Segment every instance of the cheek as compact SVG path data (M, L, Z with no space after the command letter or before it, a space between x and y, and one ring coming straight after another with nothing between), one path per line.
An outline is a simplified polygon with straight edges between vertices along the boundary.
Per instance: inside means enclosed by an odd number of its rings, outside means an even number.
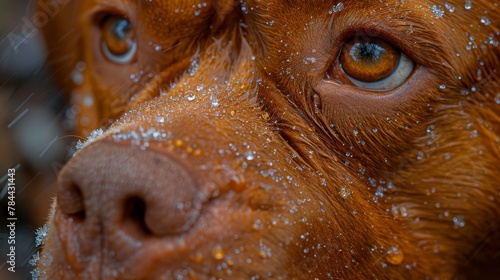
M356 158L360 158L363 164L376 165L378 168L371 168L372 171L383 172L385 166L390 167L395 165L397 160L395 156L410 148L413 140L426 133L420 124L426 120L432 112L428 106L437 95L436 91L439 86L437 78L426 69L421 67L413 75L408 81L398 88L387 93L365 91L351 86L347 86L324 80L319 82L315 89L321 100L321 110L322 116L333 131L340 136L343 143Z

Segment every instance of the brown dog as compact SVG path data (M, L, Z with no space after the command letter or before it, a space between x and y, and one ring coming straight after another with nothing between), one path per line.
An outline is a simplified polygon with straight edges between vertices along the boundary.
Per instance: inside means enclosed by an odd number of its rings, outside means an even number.
M500 198L500 7L490 1L349 1L222 0L204 1L159 0L139 1L97 0L83 1L52 1L59 9L45 29L52 69L74 104L78 131L82 136L96 130L60 174L54 206L38 272L49 279L445 279L461 278L481 267L483 272L496 268L499 262Z

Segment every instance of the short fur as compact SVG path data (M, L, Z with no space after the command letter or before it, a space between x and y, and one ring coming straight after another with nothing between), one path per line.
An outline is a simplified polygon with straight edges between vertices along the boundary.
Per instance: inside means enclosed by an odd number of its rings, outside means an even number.
M217 194L209 193L210 203L187 232L172 236L125 236L105 220L99 219L90 231L86 222L73 220L55 203L48 223L50 231L38 269L50 279L258 279L452 279L468 277L491 276L500 262L500 92L499 6L491 1L476 0L468 10L462 1L306 1L292 0L204 1L152 0L69 1L45 28L54 75L78 109L75 123L80 136L99 128L111 126L77 153L60 175L59 184L71 173L78 172L79 162L105 141L175 156L196 173L196 180ZM344 41L357 33L385 39L409 55L418 66L404 84L386 93L374 93L326 80L325 73L334 62ZM138 44L137 61L128 65L112 64L101 55L98 16L107 13L128 15L134 27ZM86 206L105 204L101 197L92 197ZM81 84L70 81L71 72L83 75ZM164 192L174 196L179 193L165 186ZM159 131L164 135L154 138L147 131ZM133 240L143 242L132 250ZM88 172L90 178L100 172Z

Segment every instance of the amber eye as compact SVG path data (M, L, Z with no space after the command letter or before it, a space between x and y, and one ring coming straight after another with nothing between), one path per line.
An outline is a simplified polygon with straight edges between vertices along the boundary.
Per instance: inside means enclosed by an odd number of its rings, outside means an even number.
M136 49L136 44L135 35L133 31L129 20L121 16L110 16L105 19L102 28L102 36L101 49L106 58L115 63L124 64L131 62L135 55Z
M345 74L348 80L354 85L361 88L377 91L381 91L390 90L402 84L409 76L413 72L414 64L405 54L382 39L364 36L358 36L350 39L345 43L338 58L340 67Z

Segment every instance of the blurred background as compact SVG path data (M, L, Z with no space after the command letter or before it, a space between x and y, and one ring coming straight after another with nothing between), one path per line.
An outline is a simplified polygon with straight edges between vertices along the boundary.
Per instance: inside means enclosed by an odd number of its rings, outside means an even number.
M76 138L71 136L72 124L65 117L69 110L64 103L63 95L52 82L45 66L46 51L41 33L30 24L35 3L28 0L0 0L0 205L0 275L0 279L32 279L30 272L34 268L28 264L31 256L37 251L34 232L46 222L53 194L56 177L62 166L73 153ZM15 230L16 244L16 264L15 273L8 271L7 256L11 245L7 243L9 233L7 217L8 196L7 191L8 168L15 168L15 208L16 226Z

